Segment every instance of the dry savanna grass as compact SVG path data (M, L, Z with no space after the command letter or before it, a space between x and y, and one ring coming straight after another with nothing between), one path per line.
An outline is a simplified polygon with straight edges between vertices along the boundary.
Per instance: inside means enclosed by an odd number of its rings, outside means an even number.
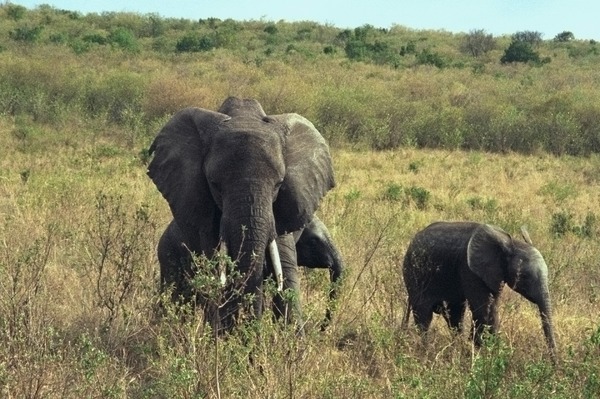
M327 273L322 271L303 272L302 298L308 335L301 340L266 317L261 324L244 327L225 340L214 342L197 312L182 320L167 303L165 315L158 317L156 241L171 216L165 202L146 176L143 159L117 131L91 138L77 144L53 139L54 131L28 132L38 139L19 137L17 127L3 119L1 140L9 155L0 160L0 238L0 389L3 397L112 397L116 398L271 397L335 398L346 397L537 397L555 394L587 398L600 387L598 379L600 288L597 212L599 194L600 158L555 157L542 153L532 156L405 148L381 152L334 149L333 154L338 185L325 199L318 211L341 249L348 267L333 324L325 334L317 329L326 305ZM516 236L524 224L549 265L560 363L555 369L549 361L536 308L507 288L500 306L501 334L480 351L473 348L466 334L455 338L436 317L426 347L412 328L405 332L399 327L407 298L399 267L411 235L434 220L473 220L497 224Z

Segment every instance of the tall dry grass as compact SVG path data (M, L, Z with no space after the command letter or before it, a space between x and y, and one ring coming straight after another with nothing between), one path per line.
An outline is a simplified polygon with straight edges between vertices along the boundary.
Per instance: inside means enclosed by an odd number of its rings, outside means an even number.
M135 148L127 149L128 140L114 132L85 136L75 146L63 140L65 133L34 125L40 132L24 138L14 134L15 125L3 122L2 144L12 155L3 159L0 180L2 222L0 258L0 377L2 397L248 397L422 397L541 396L555 394L587 398L597 387L599 343L600 277L598 270L598 224L585 218L597 215L599 157L582 158L453 151L411 149L380 152L333 150L338 185L325 199L318 212L330 229L348 265L334 322L326 334L317 329L326 305L327 275L324 271L303 272L302 296L308 336L301 340L268 319L240 330L225 340L214 342L198 314L183 321L169 312L161 318L156 318L158 268L154 250L159 235L170 218L168 208L145 174L145 166ZM527 225L531 236L550 266L550 285L554 307L560 363L553 369L546 354L539 318L533 305L507 289L500 306L501 334L480 351L472 349L467 336L453 337L439 319L434 322L430 346L423 347L416 333L399 329L406 298L399 267L406 247L413 234L433 220L465 219L498 224L516 236L521 225Z

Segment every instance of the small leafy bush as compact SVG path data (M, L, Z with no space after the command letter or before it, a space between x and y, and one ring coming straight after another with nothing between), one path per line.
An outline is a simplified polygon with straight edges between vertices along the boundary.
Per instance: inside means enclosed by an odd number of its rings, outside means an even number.
M569 233L572 233L582 238L592 238L596 236L597 216L591 212L588 213L581 224L576 224L575 218L572 213L565 211L561 211L553 214L552 216L550 230L555 237L561 237Z
M130 30L123 28L117 28L111 32L108 37L108 41L113 45L121 49L131 52L140 52L140 47L134 35Z
M391 182L386 187L382 195L383 200L394 202L401 202L406 206L413 204L417 209L422 210L428 209L431 193L424 188L417 186L413 186L406 188L396 183Z
M27 27L29 26L22 26L17 28L9 33L10 38L16 41L26 42L33 43L39 40L41 36L43 30L43 26Z
M532 45L527 42L523 41L512 41L509 46L505 51L503 55L500 60L502 64L518 62L524 63L531 62L537 63L541 61L538 53L532 49Z
M439 54L428 49L424 49L419 53L417 55L417 63L423 65L431 65L441 69L445 67L447 64L443 57Z
M550 229L551 233L556 237L560 237L564 235L573 230L573 216L570 212L562 211L553 214L552 217Z
M510 359L512 356L512 349L505 344L498 335L488 334L485 339L484 344L480 351L475 357L471 372L468 378L464 397L470 399L487 398L496 397L498 393L502 388L503 382L508 369Z
M465 202L470 206L472 210L482 210L486 212L486 213L490 213L495 212L498 208L498 203L496 199L492 198L484 198L476 196L470 198Z
M404 199L404 190L402 186L396 183L390 183L386 188L383 194L383 199L384 199L388 201L400 201Z
M214 35L204 35L200 36L195 33L191 33L184 36L176 42L176 50L179 52L202 52L209 51L213 49L217 48L217 41Z

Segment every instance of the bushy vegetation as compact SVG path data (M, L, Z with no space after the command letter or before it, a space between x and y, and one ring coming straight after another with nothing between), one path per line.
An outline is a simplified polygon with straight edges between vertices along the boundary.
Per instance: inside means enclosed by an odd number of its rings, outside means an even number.
M417 31L397 26L382 30L369 25L343 30L310 22L297 23L208 19L196 21L126 13L80 14L43 5L31 11L9 3L0 7L0 58L1 113L51 122L71 117L99 118L124 128L147 130L180 107L188 105L214 106L228 94L246 95L274 105L277 111L299 109L317 125L334 145L391 150L405 145L432 148L450 148L531 154L541 150L557 154L586 155L600 151L600 103L597 92L599 45L593 41L575 40L568 31L559 32L554 40L543 41L540 32L522 31L508 37L493 37L480 28L461 35L440 31Z
M7 3L0 8L0 398L30 398L365 397L516 398L549 397L589 398L600 392L600 291L598 203L600 196L600 100L595 84L599 79L597 43L572 38L528 43L547 63L499 61L514 39L536 39L536 34L493 38L496 46L474 55L463 48L467 34L416 31L397 26L384 30L366 26L348 31L308 22L163 19L159 16L122 13L87 14L41 6L32 10ZM215 110L228 94L257 98L268 113L297 112L311 119L331 144L338 185L322 202L318 215L329 227L348 265L333 323L324 335L318 327L327 304L328 276L326 271L303 272L302 294L307 336L298 340L293 329L273 323L268 316L217 341L196 310L175 307L158 294L157 240L171 217L165 202L145 174L149 142L172 113L190 104ZM548 359L536 308L507 288L500 305L501 333L478 351L470 345L467 334L456 337L436 317L427 347L413 329L400 330L406 295L400 272L403 254L412 235L432 221L469 219L496 224L516 235L524 224L548 263L560 360L556 367Z

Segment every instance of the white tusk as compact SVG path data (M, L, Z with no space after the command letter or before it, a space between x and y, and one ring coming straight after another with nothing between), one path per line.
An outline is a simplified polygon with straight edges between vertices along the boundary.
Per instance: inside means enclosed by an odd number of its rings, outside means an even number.
M277 283L277 288L278 292L283 291L283 275L281 262L276 242L273 240L269 245L269 254L271 258L272 262Z
M219 251L220 257L218 264L219 273L220 277L220 282L222 286L226 286L226 271L225 260L223 259L227 254L227 247L224 241L220 240L220 247Z

